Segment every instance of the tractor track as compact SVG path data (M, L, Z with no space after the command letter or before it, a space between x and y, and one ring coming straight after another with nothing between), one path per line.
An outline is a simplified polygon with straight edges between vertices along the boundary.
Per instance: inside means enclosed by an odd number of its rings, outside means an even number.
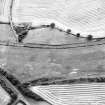
M31 48L47 49L70 49L79 48L92 47L96 46L105 45L105 40L100 40L102 41L93 41L95 42L90 41L85 43L77 43L67 44L55 45L45 44L31 43L15 43L17 42L13 43L15 42L4 41L0 41L0 46L7 46L16 47Z

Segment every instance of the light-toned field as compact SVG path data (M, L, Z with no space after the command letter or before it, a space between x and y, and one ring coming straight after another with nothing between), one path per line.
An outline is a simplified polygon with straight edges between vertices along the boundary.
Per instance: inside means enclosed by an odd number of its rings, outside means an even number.
M105 21L104 16L105 18L105 1L103 0L66 0L31 0L31 2L28 0L15 0L15 2L13 6L13 12L12 17L13 15L13 21L18 23L23 22L33 22L33 26L36 26L40 24L48 24L51 22L55 22L58 27L66 29L69 28L71 29L73 33L81 33L81 35L86 37L88 34L92 34L94 38L95 37L105 37L104 33L105 33L104 29L105 25L104 23Z
M1 21L4 22L9 22L9 20L10 8L11 0L0 0L0 23Z
M105 75L105 45L99 45L87 47L62 49L48 49L21 47L5 46L0 44L0 67L3 67L4 69L12 74L19 79L22 83L44 77L52 78L55 77L63 77L71 79L73 78L86 77L100 76ZM85 37L89 34L92 34L94 38L95 37L105 37L104 33L105 33L104 24L105 19L102 17L105 17L105 1L103 0L73 0L71 3L71 0L31 0L31 2L28 0L15 0L16 2L13 8L13 16L14 22L33 22L32 25L35 26L55 22L57 27L58 27L65 30L68 28L72 29L72 33L76 33L80 32L82 36L86 36ZM80 38L79 39L73 36L67 34L56 29L46 28L42 28L44 29L33 30L29 32L27 37L23 40L23 43L33 43L57 45L64 44L81 43L86 42L87 44L86 39ZM11 42L15 42L14 34L11 30L10 26L1 24L3 25L0 25L0 41ZM0 21L9 22L9 11L10 1L12 0L0 0ZM34 104L40 105L41 103L38 104L37 102L30 100L32 99L28 99L31 103L31 105L36 105ZM47 105L46 103L42 103L42 105ZM89 43L95 43L93 42L89 41L91 42ZM2 2L4 2L3 4L2 6Z

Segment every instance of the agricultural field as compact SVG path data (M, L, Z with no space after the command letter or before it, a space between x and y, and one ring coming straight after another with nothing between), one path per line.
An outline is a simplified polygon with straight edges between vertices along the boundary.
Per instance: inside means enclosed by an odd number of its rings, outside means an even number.
M31 0L31 2L28 0L16 0L14 1L10 11L11 0L0 0L0 23L4 22L6 24L0 24L0 67L18 79L22 84L35 80L48 78L48 80L53 79L59 78L66 79L77 79L82 78L95 77L101 79L105 77L105 28L104 30L105 24L105 18L104 20L105 14L105 0L73 0L71 3L71 0ZM21 25L26 24L31 24L31 28L30 28L25 36L22 36L21 32L17 34L13 32L10 26L10 22L11 23L17 27L17 31ZM16 42L16 37L19 38L19 34L23 38L21 42ZM27 99L34 105L34 103L38 104L37 102L33 102L31 99ZM34 86L33 89L39 89L39 94L41 89ZM93 87L99 87L99 85L93 85ZM51 26L52 23L55 26ZM63 86L61 90L64 88ZM44 103L41 104L44 105ZM46 91L46 86L45 89ZM43 91L42 94L43 96Z
M0 64L7 70L17 77L21 82L25 82L27 81L36 79L42 77L54 77L52 76L59 77L76 78L82 76L94 75L95 76L103 74L105 70L105 54L104 45L93 46L89 47L88 46L81 48L77 47L79 48L60 49L47 49L35 48L21 47L17 47L0 45ZM4 34L2 30L1 32L3 36L3 40L7 40L8 42L8 38L13 39L15 38L11 37L8 37L9 33L7 29L9 28L4 29L6 27L2 27L2 28L7 31L4 31ZM50 36L50 32L46 31L46 35L48 32ZM74 40L76 38L72 38L73 42ZM15 40L9 40L13 42ZM31 42L31 37L30 40L27 40ZM33 40L32 43L34 43ZM53 31L55 30L50 30ZM12 35L11 33L10 35ZM52 35L52 32L51 33Z
M13 13L12 11L13 21L15 23L28 22L32 22L32 25L35 26L39 25L48 24L51 22L55 22L58 28L59 26L61 29L65 29L70 28L74 34L79 33L81 33L81 36L87 37L88 34L92 34L94 38L99 37L104 37L104 27L105 27L104 23L105 19L104 20L105 14L105 1L103 0L78 0L72 0L74 1L68 0L43 0L45 1L39 0L31 0L31 2L28 0L15 0L14 4L13 5Z

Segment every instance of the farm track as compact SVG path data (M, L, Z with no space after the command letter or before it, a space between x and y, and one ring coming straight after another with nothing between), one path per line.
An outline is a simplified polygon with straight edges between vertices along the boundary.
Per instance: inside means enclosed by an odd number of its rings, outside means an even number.
M16 43L4 41L0 41L0 45L8 46L17 47L21 47L25 48L23 47L32 48L46 49L71 49L85 47L83 48L87 47L96 46L104 45L105 44L105 40L104 39L100 41L96 41L92 42L91 41L84 43L77 43L67 44L55 45L45 44L41 44L35 43L37 44L33 43Z

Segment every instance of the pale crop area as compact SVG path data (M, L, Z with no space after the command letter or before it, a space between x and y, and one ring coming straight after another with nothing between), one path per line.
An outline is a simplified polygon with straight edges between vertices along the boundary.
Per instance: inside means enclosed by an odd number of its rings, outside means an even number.
M81 33L82 36L88 36L86 35L91 34L95 37L104 37L104 30L105 24L104 26L105 18L105 1L103 0L30 0L32 1L26 0L15 0L15 2L13 8L13 21L17 23L24 22L32 22L33 26L36 26L42 24L48 24L52 22L55 22L57 26L58 27L65 30L68 28L70 28L71 29L73 33Z
M63 30L71 29L73 34L80 33L82 37L83 36L86 37L91 34L95 38L101 37L105 37L104 33L105 33L104 27L105 27L105 5L105 1L103 0L30 0L13 0L12 17L13 20L12 20L15 24L20 23L27 22L32 23L32 26L37 26L47 24L51 24L49 23L53 22L57 25L55 26L58 27ZM9 22L10 16L10 8L11 0L0 0L0 21ZM33 35L33 37L37 37L37 35ZM32 35L31 33L30 37ZM57 33L56 37L58 35ZM40 38L39 39L40 41Z

